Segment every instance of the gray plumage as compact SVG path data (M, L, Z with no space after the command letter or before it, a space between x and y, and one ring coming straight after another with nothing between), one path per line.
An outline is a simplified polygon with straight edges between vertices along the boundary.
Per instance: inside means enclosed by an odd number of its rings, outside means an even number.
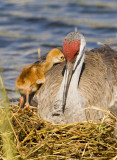
M67 40L66 39L70 42L69 43L75 40L79 40L83 37L82 34L81 34L78 32L71 32L63 39Z

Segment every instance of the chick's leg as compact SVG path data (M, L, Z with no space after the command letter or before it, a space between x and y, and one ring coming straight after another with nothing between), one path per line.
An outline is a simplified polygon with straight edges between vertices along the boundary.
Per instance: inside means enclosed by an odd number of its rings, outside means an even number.
M31 92L31 89L29 87L26 92L26 101L25 106L33 109L33 108L37 108L33 106L30 106L29 101L29 96Z
M29 94L31 93L31 89L29 87L26 91L26 105L25 103L26 107L27 107L31 106L29 104Z
M25 97L21 96L19 104L20 108L22 108L24 103L24 98Z

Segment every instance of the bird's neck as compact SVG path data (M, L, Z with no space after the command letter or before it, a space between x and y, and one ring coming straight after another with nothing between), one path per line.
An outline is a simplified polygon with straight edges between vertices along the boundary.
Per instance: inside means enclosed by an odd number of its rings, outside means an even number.
M67 123L80 122L86 121L86 119L84 107L84 100L82 96L79 91L79 84L82 68L84 60L84 56L85 56L84 54L83 57L82 57L80 62L78 66L77 65L77 64L73 66L77 66L74 71L70 84L67 97L65 109L65 115Z
M49 116L53 116L53 123L71 123L81 121L86 121L85 112L83 106L83 99L80 94L79 91L78 86L83 63L84 61L84 55L83 55L79 64L76 68L74 68L75 70L72 77L69 88L68 93L66 99L66 103L64 115L62 110L63 106L63 101L64 87L66 83L66 79L67 69L65 72L63 80L61 85L57 96L53 105L53 110L51 115ZM78 64L73 65L75 66Z
M83 54L81 57L81 59L78 65L78 62L75 62L74 68L73 70L73 74L70 85L71 86L75 87L73 88L77 90L78 93L78 87L81 74L83 64L85 55Z
M44 73L45 73L51 69L53 65L53 61L50 59L46 59L45 63L44 64Z

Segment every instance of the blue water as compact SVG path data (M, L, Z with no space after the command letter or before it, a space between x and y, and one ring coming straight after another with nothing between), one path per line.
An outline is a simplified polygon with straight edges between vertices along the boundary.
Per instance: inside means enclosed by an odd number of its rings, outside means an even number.
M115 0L71 0L24 0L0 0L0 72L2 74L9 98L17 98L20 96L16 94L15 85L15 80L18 75L23 67L34 62L38 60L37 50L40 46L41 50L41 55L45 54L52 48L58 46L62 46L63 40L67 33L74 31L74 27L77 26L79 32L83 33L86 38L87 42L87 49L93 48L98 46L97 43L98 41L110 44L113 48L117 49L117 37L116 39L117 31L117 1Z

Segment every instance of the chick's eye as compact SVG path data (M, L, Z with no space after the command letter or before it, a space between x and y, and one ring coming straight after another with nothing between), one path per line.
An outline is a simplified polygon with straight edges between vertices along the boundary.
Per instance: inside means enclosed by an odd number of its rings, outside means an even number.
M64 58L64 56L62 56L59 58L63 60Z

